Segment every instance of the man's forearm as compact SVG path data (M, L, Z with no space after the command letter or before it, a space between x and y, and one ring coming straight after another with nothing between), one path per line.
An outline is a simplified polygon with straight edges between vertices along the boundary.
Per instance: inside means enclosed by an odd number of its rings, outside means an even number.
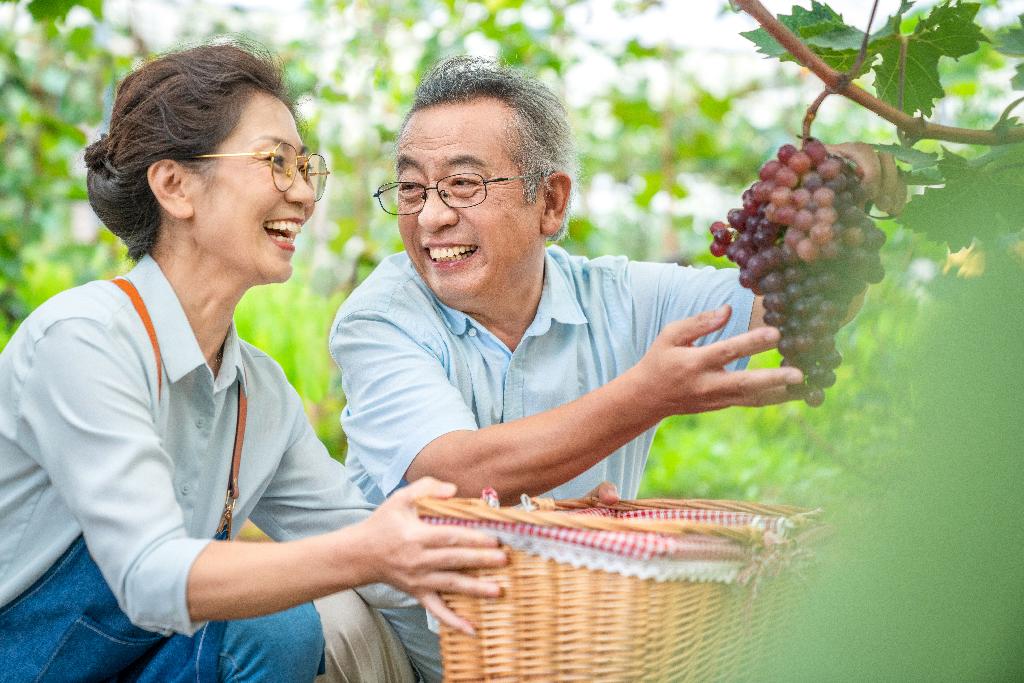
M518 502L520 493L535 495L547 491L572 479L593 466L620 447L658 423L662 415L643 393L634 377L636 368L571 402L550 410L507 423L493 425L479 430L451 432L434 440L419 453L407 471L409 481L432 475L458 485L458 495L476 497L484 487L495 487L504 503Z

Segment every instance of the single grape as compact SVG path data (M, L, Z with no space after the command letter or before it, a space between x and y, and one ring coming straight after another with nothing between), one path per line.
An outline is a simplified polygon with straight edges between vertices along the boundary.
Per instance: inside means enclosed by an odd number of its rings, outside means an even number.
M784 144L778 149L777 156L779 162L786 164L791 156L798 151L794 145L790 144Z
M837 159L829 157L817 165L816 169L821 178L826 181L831 180L839 176L842 170L842 163Z
M812 167L812 160L804 151L798 151L792 154L786 163L789 168L799 175L806 173Z
M824 144L817 139L809 138L804 143L803 148L803 152L809 156L815 167L828 157L828 153Z
M759 177L763 180L769 180L773 178L778 169L782 167L782 163L776 160L770 160L764 164L760 170Z
M816 407L820 406L824 401L824 391L819 388L815 388L808 391L804 399L809 406Z

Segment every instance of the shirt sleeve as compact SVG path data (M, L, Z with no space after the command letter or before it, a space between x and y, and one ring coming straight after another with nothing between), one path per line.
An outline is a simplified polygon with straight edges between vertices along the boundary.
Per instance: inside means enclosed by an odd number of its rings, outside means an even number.
M667 324L728 304L733 308L731 316L725 327L699 339L697 345L709 344L746 332L749 326L754 296L750 290L741 286L738 281L738 270L733 268L718 269L708 266L701 268L658 263L632 262L628 266L631 291L634 302L635 320L638 332L646 349ZM750 359L745 357L731 363L727 368L733 370L744 369Z
M411 462L428 443L447 433L459 430L476 430L478 426L474 414L459 391L449 380L440 350L433 350L420 343L394 323L373 315L353 314L338 321L330 338L330 352L342 371L342 384L347 402L342 418L349 445L349 458L355 456L368 475L386 496L399 487Z
M287 381L283 381L284 392L282 403L291 408L293 436L273 479L254 509L250 519L274 540L287 541L333 531L362 521L369 517L374 507L348 478L343 465L333 459L315 433L305 414L299 396ZM356 588L366 602L376 608L416 606L416 600L387 584L371 584Z
M56 323L37 341L19 405L19 440L46 471L60 497L82 529L87 547L123 611L135 625L148 630L191 634L200 626L189 618L186 595L188 575L193 562L209 541L187 537L182 511L173 493L173 463L162 447L152 413L149 388L138 368L138 354L96 322L78 319Z
M285 394L280 397L282 411L287 411L290 417L291 433L289 444L267 489L263 492L250 517L257 526L275 540L286 541L328 532L365 520L374 508L347 476L344 465L331 458L326 448L316 435L304 412L301 401L296 392L287 382L283 382Z

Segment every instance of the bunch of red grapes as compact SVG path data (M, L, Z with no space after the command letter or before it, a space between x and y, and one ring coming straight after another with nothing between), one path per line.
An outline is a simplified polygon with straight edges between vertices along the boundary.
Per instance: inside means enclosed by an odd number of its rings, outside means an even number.
M843 360L835 345L834 336L846 317L852 301L869 284L878 283L885 274L878 255L886 237L865 212L866 198L855 168L842 158L829 153L822 142L808 138L800 150L787 143L760 169L759 180L742 194L743 206L728 211L727 222L717 221L709 228L714 238L709 251L716 256L726 256L740 267L740 283L763 297L765 323L781 330L778 348L785 366L795 366L804 372L805 381L788 389L814 407L824 401L824 390L836 382L835 370Z

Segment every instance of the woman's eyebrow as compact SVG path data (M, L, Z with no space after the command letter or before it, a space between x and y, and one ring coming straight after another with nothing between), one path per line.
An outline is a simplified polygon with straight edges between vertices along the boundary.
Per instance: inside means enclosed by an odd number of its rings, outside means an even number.
M262 135L253 139L253 142L264 140L270 141L276 143L283 143L292 144L284 139L276 136L268 135ZM307 145L303 144L297 154L305 156L309 154L309 149Z

